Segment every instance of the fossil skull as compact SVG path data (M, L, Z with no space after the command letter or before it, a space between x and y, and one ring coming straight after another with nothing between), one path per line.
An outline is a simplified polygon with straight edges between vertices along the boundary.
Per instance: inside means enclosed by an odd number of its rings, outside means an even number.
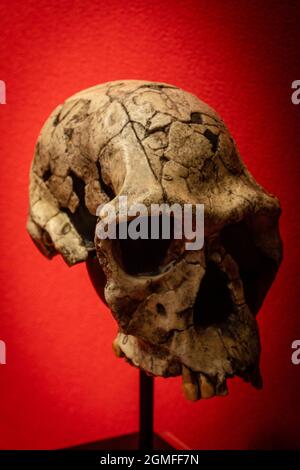
M259 367L260 345L258 329L255 317L276 274L281 260L281 243L278 230L280 208L278 200L263 189L248 172L224 123L213 109L191 94L169 84L141 81L118 81L103 84L80 92L55 109L44 126L38 140L30 175L30 212L27 226L32 239L48 258L59 252L69 265L92 259L106 273L105 299L118 323L119 331L113 345L116 354L150 374L166 377L182 375L185 396L192 400L227 394L226 379L237 375L257 387L261 386ZM142 203L147 207L154 203L205 204L205 242L202 250L185 250L183 240L104 240L95 236L96 212L99 205L106 203L116 206L120 196L125 196L132 203Z

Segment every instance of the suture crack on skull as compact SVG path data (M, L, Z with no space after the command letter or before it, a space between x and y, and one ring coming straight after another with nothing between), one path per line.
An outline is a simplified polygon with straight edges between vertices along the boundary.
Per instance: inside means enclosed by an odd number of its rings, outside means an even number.
M30 212L27 228L35 243L48 258L59 252L70 266L82 261L93 262L94 282L97 275L96 263L105 275L105 298L120 328L113 345L116 354L150 374L166 377L182 375L184 395L191 400L227 395L226 379L238 375L258 388L262 386L259 368L260 344L258 329L255 317L274 279L281 260L281 243L278 228L280 209L279 201L259 185L242 162L235 144L224 123L213 109L193 95L174 86L162 83L129 80L106 83L83 91L73 96L57 107L46 122L39 136L30 175ZM100 240L95 235L97 206L108 202L116 207L120 195L127 195L128 203L143 203L148 207L154 203L205 204L205 242L202 250L188 252L180 240L139 240L134 241Z

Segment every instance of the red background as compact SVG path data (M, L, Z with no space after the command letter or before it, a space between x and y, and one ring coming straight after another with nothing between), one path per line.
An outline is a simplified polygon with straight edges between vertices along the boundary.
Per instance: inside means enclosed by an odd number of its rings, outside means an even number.
M291 364L291 342L300 337L299 284L298 280L299 246L299 151L300 145L299 118L300 108L291 104L291 82L300 78L300 5L298 1L156 1L32 1L0 0L0 78L7 83L7 105L0 106L1 165L0 174L0 225L1 259L0 284L1 293L0 338L7 344L7 365L0 365L0 447L4 449L27 448L57 448L138 430L138 372L112 355L111 346L117 327L108 310L101 303L90 284L84 264L69 269L58 256L50 263L38 253L25 231L28 191L28 172L37 136L44 121L55 106L77 91L105 81L130 78L170 82L196 94L217 109L232 131L244 160L257 180L280 198L283 209L281 229L285 250L284 263L259 315L263 349L261 363L265 386L260 393L238 379L229 382L230 397L192 403L187 403L181 395L180 379L156 379L155 410L155 427L157 432L169 432L183 442L179 447L211 449L237 448L241 449L299 447L300 425L300 368Z

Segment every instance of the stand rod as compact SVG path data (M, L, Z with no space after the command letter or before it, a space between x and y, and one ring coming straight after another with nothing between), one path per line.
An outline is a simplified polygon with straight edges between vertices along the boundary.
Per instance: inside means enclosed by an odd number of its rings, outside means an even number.
M140 401L139 405L140 409L139 420L139 450L153 450L153 440L154 434L153 430L154 398L154 381L153 377L147 375L144 371L140 370L139 375Z

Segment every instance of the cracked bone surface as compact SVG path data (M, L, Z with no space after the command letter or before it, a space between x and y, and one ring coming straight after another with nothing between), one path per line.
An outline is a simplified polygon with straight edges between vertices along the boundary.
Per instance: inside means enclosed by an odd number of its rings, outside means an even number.
M50 258L59 252L69 265L93 259L92 280L97 284L97 269L105 275L105 299L118 323L119 331L112 345L117 356L153 375L167 377L181 375L185 397L192 400L227 395L226 379L238 375L258 388L262 385L259 368L260 346L256 315L274 279L281 260L281 243L278 228L280 209L279 201L259 185L242 162L235 144L223 121L212 108L191 94L175 86L162 83L130 80L106 83L77 93L55 109L44 126L38 139L30 176L30 208L27 228L32 238L43 254ZM205 240L203 248L197 251L186 250L184 240L104 240L95 237L97 206L107 202L117 209L120 196L127 196L128 204L143 203L148 208L154 203L205 204Z

